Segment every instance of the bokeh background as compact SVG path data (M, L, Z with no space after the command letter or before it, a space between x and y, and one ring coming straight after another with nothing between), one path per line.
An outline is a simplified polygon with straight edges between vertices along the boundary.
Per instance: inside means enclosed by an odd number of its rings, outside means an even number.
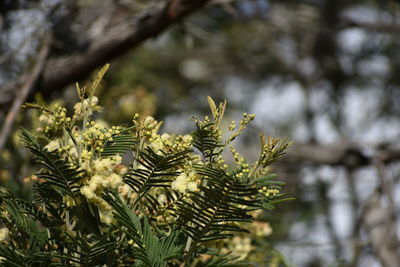
M71 108L76 101L75 81L84 83L97 68L108 62L112 64L97 94L105 110L102 118L115 124L129 123L136 112L165 121L162 131L183 133L192 131L191 115L203 115L209 110L206 98L209 94L217 101L228 99L227 121L239 120L243 112L255 113L257 117L249 133L238 144L249 158L258 153L258 133L262 131L271 136L286 137L296 142L274 169L287 184L285 192L296 200L280 204L277 211L264 215L274 232L266 238L293 266L381 266L400 267L400 181L400 6L397 1L359 0L190 0L0 0L0 150L0 183L22 196L31 190L22 182L32 171L32 162L27 152L17 142L17 127L33 128L32 113L20 111L19 107L26 101L62 102Z

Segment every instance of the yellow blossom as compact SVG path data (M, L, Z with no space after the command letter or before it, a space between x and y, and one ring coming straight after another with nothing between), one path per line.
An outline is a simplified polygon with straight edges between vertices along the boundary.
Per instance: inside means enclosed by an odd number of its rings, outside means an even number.
M157 199L160 204L163 205L167 203L167 199L165 194L160 194Z
M50 152L52 152L60 148L60 144L58 140L52 140L49 144L44 147Z
M173 183L172 181L171 187L172 189L177 191L181 193L185 193L187 189L187 183L188 183L187 179L187 175L184 173L183 173L179 175Z
M0 231L0 242L3 242L7 240L10 234L9 230L6 228L1 228Z

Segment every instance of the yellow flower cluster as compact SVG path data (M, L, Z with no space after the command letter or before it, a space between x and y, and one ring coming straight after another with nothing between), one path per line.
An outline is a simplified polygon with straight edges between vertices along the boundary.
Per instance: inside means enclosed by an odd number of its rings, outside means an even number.
M93 151L97 152L103 152L103 148L104 144L108 141L113 141L113 136L121 133L121 126L113 126L109 130L104 124L97 122L92 121L86 123L86 128L82 135L80 142L84 147L90 146ZM87 159L94 155L92 151L85 151L85 148L82 152L82 157ZM77 136L80 134L76 134L76 138Z
M239 168L238 171L235 176L238 178L240 178L244 177L250 172L249 165L246 161L245 158L240 155L234 147L230 144L229 143L229 147L235 161Z
M242 119L240 123L240 128L242 128L246 127L249 123L255 119L255 114L251 114L243 113L243 115Z
M39 117L39 121L43 124L43 127L39 127L38 130L43 132L48 133L54 130L55 131L62 129L64 127L69 127L71 124L71 118L67 117L66 114L67 111L66 108L58 105L54 105L56 106L52 107L51 111L42 111L42 113Z
M267 222L254 221L252 224L252 228L255 230L250 232L254 232L257 237L266 237L272 234L273 231L269 223Z
M149 147L156 153L160 155L164 152L166 153L173 152L178 152L183 151L192 147L192 136L187 134L185 135L177 135L175 138L167 133L163 133L162 135L158 134L158 131L162 123L156 121L153 117L149 116L144 119L139 131L148 139L149 143ZM137 118L136 114L134 118Z
M142 135L143 135L148 138L151 143L152 140L150 139L154 137L153 136L157 134L158 130L161 125L162 124L157 121L151 116L147 116L143 121L141 125L140 130L142 131ZM136 115L135 116L136 118Z
M1 228L0 231L0 242L6 242L10 234L9 230L6 228Z
M163 193L162 193L158 195L157 200L161 205L165 205L167 202L167 198L165 194Z
M228 244L228 248L232 253L232 255L237 256L241 260L245 259L248 255L249 253L255 249L251 244L251 238L247 236L245 237L240 236L236 236L232 238Z
M271 197L271 198L276 196L281 192L278 189L274 188L269 188L265 186L263 187L262 188L258 190L258 192L263 194L267 197Z
M174 143L171 150L179 152L179 151L183 151L192 147L192 143L193 139L191 135L187 134L185 135L179 135L175 137Z
M74 106L74 114L73 119L75 120L79 120L83 119L84 115L88 116L92 115L93 111L100 110L100 106L96 105L98 104L98 98L95 96L93 96L86 99L82 99L84 100L81 102L76 103Z
M49 141L51 142L44 147L50 152L52 152L59 149L60 148L60 144L59 140L55 139L56 140Z
M99 207L100 217L103 221L107 223L111 223L112 219L110 212L110 208L108 204L101 198L101 194L102 194L105 188L112 188L116 189L120 187L122 183L122 175L126 172L126 168L121 163L122 158L119 156L115 156L111 158L101 158L93 160L91 164L87 164L90 162L86 161L81 166L86 169L88 176L84 184L81 188L80 191L90 202L94 203Z
M236 137L240 135L243 130L246 129L247 125L252 121L255 119L255 114L251 114L243 113L243 115L239 125L239 127L235 132L235 130L237 126L236 121L231 121L231 122L228 129L229 129L230 132L232 132L227 141L227 143L229 143L233 141Z
M176 180L172 182L171 187L174 190L181 193L193 192L198 190L198 184L200 181L198 178L197 174L192 171L188 173L183 172L178 176L177 176Z

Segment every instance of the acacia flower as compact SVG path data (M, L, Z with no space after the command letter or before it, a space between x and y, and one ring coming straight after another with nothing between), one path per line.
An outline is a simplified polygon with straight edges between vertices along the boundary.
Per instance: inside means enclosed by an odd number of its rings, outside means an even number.
M44 147L50 152L52 152L60 148L60 144L58 140L52 140L49 144Z
M3 242L7 240L10 234L9 230L6 228L1 228L0 231L0 242Z

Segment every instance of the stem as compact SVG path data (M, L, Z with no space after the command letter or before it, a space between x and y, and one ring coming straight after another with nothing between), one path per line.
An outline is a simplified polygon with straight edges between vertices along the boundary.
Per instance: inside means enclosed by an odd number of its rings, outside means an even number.
M72 231L72 227L71 227L69 215L69 211L67 209L66 214L66 223L67 229L68 231Z
M184 250L187 256L189 254L190 248L192 242L192 238L189 236L186 243L185 250ZM186 261L185 262L186 264Z
M196 246L192 246L186 254L185 253L184 262L179 266L182 267L183 267L187 265L192 254L193 254L195 247ZM190 238L191 239L189 236L188 240L188 242Z
M66 128L67 132L74 144L77 151L78 155L77 155L79 160L79 164L80 166L82 162L81 161L81 149L76 139L71 130L72 129Z
M257 161L254 165L252 169L250 171L248 175L248 177L252 177L260 165L259 161Z

